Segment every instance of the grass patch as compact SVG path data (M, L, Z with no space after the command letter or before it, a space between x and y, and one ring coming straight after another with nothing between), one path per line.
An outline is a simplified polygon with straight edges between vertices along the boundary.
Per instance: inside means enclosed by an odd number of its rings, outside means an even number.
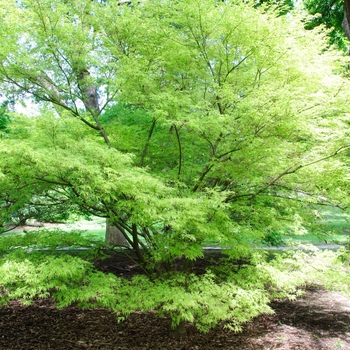
M328 210L324 210L319 209L318 213L320 214L318 221L322 233L314 233L310 230L305 234L293 234L285 235L286 239L290 239L293 241L299 241L304 244L322 245L323 244L349 244L350 232L350 215L337 208L329 208Z
M332 244L349 245L350 241L350 215L337 208L331 208L327 210L319 209L318 213L320 214L318 222L321 227L321 233L314 234L310 229L304 234L298 234L288 233L280 235L282 243L278 244L265 244L269 246L287 245L288 241L297 241L303 244L310 244L317 245ZM82 220L75 222L63 224L52 225L52 228L58 228L63 231L67 232L77 230L81 231L82 236L94 236L98 240L102 241L105 239L106 219L92 216L91 220ZM40 227L26 227L26 228L17 229L1 235L3 236L21 234L33 229L40 230ZM203 244L206 246L218 247L221 245L217 242L207 241ZM45 227L46 229L51 227Z
M15 235L19 235L24 234L33 230L38 231L44 229L51 230L57 229L68 232L71 231L81 231L82 236L94 236L98 240L104 240L105 236L106 224L106 219L97 217L92 217L91 220L81 220L74 222L55 224L50 224L42 226L27 226L18 228L6 233L2 234L2 236Z

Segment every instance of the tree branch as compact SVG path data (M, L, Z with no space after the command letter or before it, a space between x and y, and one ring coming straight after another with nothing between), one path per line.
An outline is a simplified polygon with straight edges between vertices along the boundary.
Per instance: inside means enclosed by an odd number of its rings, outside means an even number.
M150 128L146 143L145 144L141 157L140 163L140 167L143 167L144 165L144 161L147 154L149 144L153 134L155 127L156 123L156 119L154 118L151 125L151 128Z
M214 164L207 164L204 169L200 177L195 185L192 189L192 192L196 192L198 189L203 180L209 171L213 168Z
M254 193L248 193L244 194L232 195L228 196L223 202L228 203L238 198L244 197L248 197L251 199L253 199L260 194L273 185L284 176L289 175L295 173L301 169L315 164L336 156L345 151L350 149L350 145L341 147L330 155L322 157L313 161L303 164L293 165L285 170L275 177L269 182Z
M180 177L182 165L182 147L180 138L179 134L179 130L175 124L173 124L174 126L176 136L178 144L179 156L178 175L178 179Z

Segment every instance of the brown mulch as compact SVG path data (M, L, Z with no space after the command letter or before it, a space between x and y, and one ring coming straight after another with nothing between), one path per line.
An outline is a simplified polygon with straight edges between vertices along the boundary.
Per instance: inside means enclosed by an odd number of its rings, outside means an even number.
M68 350L72 349L111 350L119 349L124 350L203 350L226 349L248 350L257 349L301 349L306 350L341 349L350 350L350 300L338 293L312 288L308 288L304 296L296 301L285 300L272 303L272 307L275 311L275 315L263 315L246 324L241 333L233 333L220 325L206 334L199 333L191 324L186 325L187 337L176 339L169 336L170 320L166 318L160 318L152 313L134 313L125 322L117 323L114 313L103 309L94 309L82 310L73 306L58 310L50 300L40 300L29 306L24 306L17 302L11 302L9 306L0 308L0 350L37 349ZM96 264L98 268L128 278L140 271L131 261L108 259Z

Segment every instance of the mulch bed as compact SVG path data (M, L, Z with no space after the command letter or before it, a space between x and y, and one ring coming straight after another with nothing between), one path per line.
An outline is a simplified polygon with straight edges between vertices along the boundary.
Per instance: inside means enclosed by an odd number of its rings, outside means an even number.
M47 349L58 350L80 349L103 350L203 350L226 349L248 350L257 349L295 349L312 350L341 349L350 350L350 300L338 293L313 288L309 288L303 297L293 302L286 300L272 303L272 307L275 311L275 315L263 315L246 324L242 332L238 333L231 332L220 325L205 334L199 332L190 324L186 325L187 337L176 339L169 335L170 323L169 318L160 318L150 312L133 313L126 321L118 323L114 314L106 309L92 309L82 310L73 306L58 310L52 300L39 300L30 306L24 306L17 302L12 302L6 307L0 308L0 350L34 349L39 350ZM110 259L95 263L99 268L127 278L138 272L136 267L131 261Z

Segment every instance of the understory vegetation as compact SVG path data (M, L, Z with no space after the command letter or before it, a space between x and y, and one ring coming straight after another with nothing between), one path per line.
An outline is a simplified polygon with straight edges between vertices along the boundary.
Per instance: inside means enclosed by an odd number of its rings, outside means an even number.
M1 304L6 306L9 300L19 300L25 304L29 304L38 298L53 298L59 308L74 304L84 308L104 307L114 311L116 315L116 321L121 321L135 311L156 311L159 316L166 315L171 317L173 327L177 327L183 322L193 322L199 330L205 332L224 320L227 328L236 331L240 330L243 323L260 314L272 312L268 304L273 300L285 298L294 299L302 294L299 288L312 284L322 285L331 290L337 290L349 294L349 254L344 248L337 251L321 251L312 246L298 246L274 255L261 250L251 253L242 260L236 260L227 256L201 273L195 273L190 270L184 271L181 266L170 274L163 274L161 278L143 273L138 274L128 279L96 270L93 262L99 259L109 257L111 247L86 236L79 232L65 232L57 230L49 230L33 231L24 235L13 235L0 238L0 249L2 256L0 260L0 268ZM88 250L78 250L82 247L89 248Z

